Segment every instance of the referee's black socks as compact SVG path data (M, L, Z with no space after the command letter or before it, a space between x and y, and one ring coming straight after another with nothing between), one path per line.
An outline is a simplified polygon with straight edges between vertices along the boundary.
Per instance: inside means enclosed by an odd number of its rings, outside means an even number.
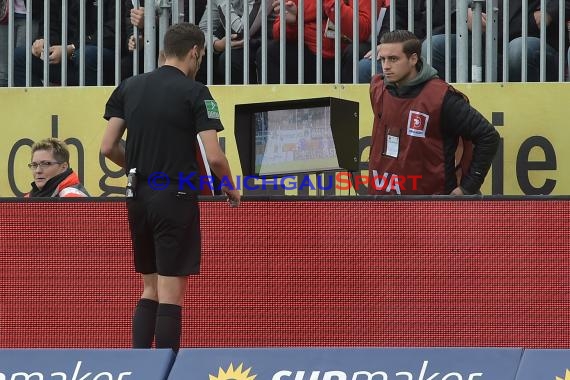
M178 352L180 346L181 332L181 321L182 309L179 305L160 303L158 307L155 330L156 348L170 348L177 352Z
M151 348L155 333L157 310L159 305L157 301L141 298L136 305L133 317L132 326L132 348Z

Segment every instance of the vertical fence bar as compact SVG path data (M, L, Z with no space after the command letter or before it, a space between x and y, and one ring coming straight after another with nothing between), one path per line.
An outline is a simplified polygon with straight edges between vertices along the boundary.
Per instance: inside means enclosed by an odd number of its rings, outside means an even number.
M522 6L522 18L521 22L522 26L522 38L521 61L521 82L527 82L527 50L528 28L528 20L526 16L524 16L528 14L528 4L527 0L521 0Z
M156 24L155 19L156 11L155 0L145 0L144 3L145 7L144 30L145 47L144 50L144 72L150 72L156 68Z
M457 50L456 54L457 68L456 78L458 83L463 83L468 82L468 56L469 52L468 47L468 22L467 17L468 7L466 2L458 0L457 5L456 25L457 23L456 46Z
M31 58L32 60L31 48L33 41L33 29L32 8L33 6L31 1L26 4L26 42L25 46L27 47L26 51L25 74L25 86L28 87L31 85ZM10 69L9 72L10 75Z
M103 0L98 0L97 3L97 85L100 86L103 84L103 69L104 71L103 62L103 30L104 16L103 12L104 8Z
M225 60L224 64L225 72L225 84L227 85L231 83L231 55L232 45L231 47L232 38L231 36L233 32L232 30L231 13L231 7L230 0L225 0L224 4L225 12L225 34L226 38L225 43ZM208 29L213 31L211 27Z
M261 21L262 19L261 28L261 59L259 63L261 66L261 78L258 78L258 82L262 84L267 84L267 51L268 29L268 25L267 21L269 16L267 12L267 0L262 0L261 9Z
M509 64L508 45L509 39L508 41L509 31L509 0L503 0L503 30L502 53L503 58L502 67L502 78L503 82L509 82L509 69L508 71Z
M164 47L164 36L166 32L170 25L170 22L172 18L171 5L172 4L170 0L160 0L160 6L158 10L159 14L159 26L158 41L159 51L163 51Z
M61 32L62 30L61 39L61 86L67 86L68 66L67 52L68 30L67 26L68 14L68 4L67 0L62 0L61 17Z
M400 1L407 1L405 0L390 0L389 12L390 16L390 31L392 31L396 29L397 28L396 23L396 12L397 2Z
M122 45L121 41L124 36L122 34L122 30L121 26L123 22L122 17L122 2L117 0L115 7L115 39L114 46L115 44L114 58L115 86L119 84L121 80L121 69Z
M426 0L426 35L427 53L426 57L428 64L432 65L432 45L431 45L433 34L433 0Z
M414 0L408 0L408 30L412 32L413 34L415 26L414 23L415 11Z
M14 48L15 50L14 41L14 4L13 0L9 0L7 5L8 7L8 22L7 27L8 31L7 36L8 37L7 52L6 53L8 58L7 61L7 86L12 88L13 84L13 66Z
M139 28L135 26L133 26L134 49L132 53L134 55L132 56L133 62L133 75L138 75L140 70L139 67L139 53L140 49L139 38ZM139 0L133 0L133 9L139 9L140 5Z
M285 4L285 0L280 0L280 10L279 14L280 20L280 61L279 70L280 68L279 76L281 84L286 83L286 41L286 21Z
M334 78L336 84L340 83L340 69L342 53L341 48L341 39L342 33L340 19L340 0L335 0L334 11L335 17L334 24L335 22L334 41L334 49L335 53L334 62Z
M298 41L297 45L298 55L298 63L297 61L298 69L298 76L297 80L299 84L304 84L304 20L305 16L304 11L304 0L298 0L298 12L297 16L298 32Z
M250 64L250 38L251 40L250 31L250 15L249 2L244 0L243 9L243 43L243 84L249 84L250 80L249 78ZM254 19L258 15L253 15Z
M79 54L78 58L79 62L79 86L85 86L85 49L86 41L85 37L86 23L86 9L85 2L81 0L80 4L80 8L79 17L80 17L79 24Z
M214 49L213 44L213 35L212 31L213 19L212 8L214 5L212 1L208 1L208 3L206 6L206 16L208 28L208 32L206 36L206 46L208 47L206 52L207 56L207 62L206 66L207 74L207 84L210 85L213 83L213 52Z
M188 18L189 22L194 24L198 22L200 20L196 20L195 9L195 0L189 0L188 3Z
M352 43L353 41L352 51L353 49L352 71L353 83L358 83L358 71L359 49L360 40L359 35L359 4L358 0L354 0L353 3L353 34ZM371 19L375 21L376 13L371 13ZM370 0L372 4L371 5L371 9L376 0ZM340 17L341 16L337 15L338 22L340 23Z
M372 17L371 18L371 55L372 53L371 62L371 76L376 75L376 59L377 55L376 52L378 28L378 18L376 15L380 12L384 12L384 10L377 10L377 0L371 0ZM360 82L358 77L355 83ZM358 67L356 72L358 76ZM383 13L380 17L384 17Z
M565 37L567 31L570 40L570 22L566 23L565 6L564 0L559 0L559 32L558 37L559 41L558 46L559 55L558 56L558 81L562 83L565 79L564 75L566 70L565 61L566 52L565 45ZM570 65L570 62L567 63Z
M451 79L451 7L450 0L445 0L445 18L444 22L445 34L444 41L445 47L445 80L449 82Z
M322 16L322 12L317 12L316 21L316 46L317 50L316 55L317 53L316 62L316 83L321 85L322 81L322 44L323 32L322 27L323 23ZM317 9L322 9L323 4L323 0L316 0Z
M471 54L472 58L471 73L472 82L482 82L482 9L484 0L473 0L472 5L472 10L473 14L472 19L472 49Z
M498 33L497 29L498 15L498 0L486 0L487 19L486 23L485 40L485 82L493 82L497 80L497 56L498 52L497 37Z
M43 32L44 38L44 44L43 51L41 56L43 60L43 86L48 88L49 84L49 48L51 44L50 37L50 1L46 0L44 3L44 28Z
M546 82L546 21L546 5L545 0L540 0L540 7L541 10L540 15L540 32L539 36L540 44L539 58L540 62L539 63L539 78L540 82Z

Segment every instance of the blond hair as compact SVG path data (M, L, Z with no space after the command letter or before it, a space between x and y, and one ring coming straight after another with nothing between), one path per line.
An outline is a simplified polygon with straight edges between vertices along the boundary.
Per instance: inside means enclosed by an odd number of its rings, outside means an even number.
M69 164L69 151L66 143L56 138L47 138L32 144L32 155L37 151L43 150L52 152L53 156L58 162L65 163Z

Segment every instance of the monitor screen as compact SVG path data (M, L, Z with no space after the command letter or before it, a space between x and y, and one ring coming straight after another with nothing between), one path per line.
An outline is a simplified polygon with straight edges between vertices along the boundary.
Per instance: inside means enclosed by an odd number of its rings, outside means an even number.
M235 135L243 176L279 177L300 174L320 173L340 170L355 171L359 169L359 102L331 97L325 97L257 103L235 104Z
M339 164L332 135L330 115L330 106L307 108L263 111L254 113L253 118L255 126L255 172L261 176L268 175L280 175L286 173L316 172L339 169Z

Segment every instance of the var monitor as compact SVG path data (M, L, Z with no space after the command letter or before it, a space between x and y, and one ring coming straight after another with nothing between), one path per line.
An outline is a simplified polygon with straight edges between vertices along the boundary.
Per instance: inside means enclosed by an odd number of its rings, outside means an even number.
M243 104L235 105L235 135L243 174L250 176L279 176L300 173L319 173L327 171L357 171L359 163L358 102L329 97L284 101Z

